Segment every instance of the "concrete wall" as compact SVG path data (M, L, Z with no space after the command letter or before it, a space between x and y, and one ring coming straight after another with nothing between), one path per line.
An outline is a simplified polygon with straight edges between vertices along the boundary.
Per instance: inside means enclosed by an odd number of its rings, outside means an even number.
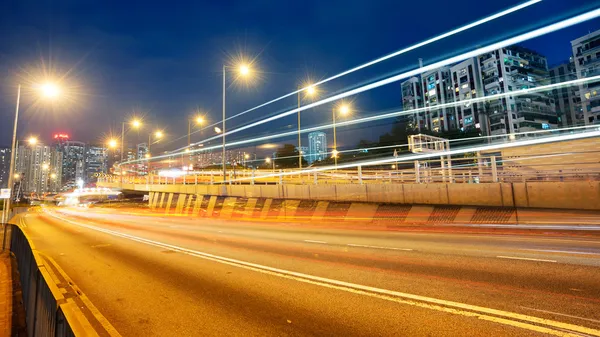
M354 184L322 185L161 185L142 185L124 184L123 189L129 190L239 197L285 199L384 203L403 204L446 205L509 207L587 210L600 210L600 181L577 181L571 182L486 183L482 184L368 184L364 185ZM104 183L100 186L119 187Z

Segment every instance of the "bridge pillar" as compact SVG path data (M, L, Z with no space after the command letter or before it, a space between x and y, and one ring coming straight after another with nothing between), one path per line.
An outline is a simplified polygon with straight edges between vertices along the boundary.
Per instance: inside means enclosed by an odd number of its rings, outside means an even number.
M491 162L492 174L492 181L494 182L498 182L497 167L496 161L496 157L495 156L491 156L490 158Z
M414 163L415 169L415 183L420 183L420 164L418 160L417 159Z
M359 184L363 185L362 172L362 166L359 165L358 168L358 180Z

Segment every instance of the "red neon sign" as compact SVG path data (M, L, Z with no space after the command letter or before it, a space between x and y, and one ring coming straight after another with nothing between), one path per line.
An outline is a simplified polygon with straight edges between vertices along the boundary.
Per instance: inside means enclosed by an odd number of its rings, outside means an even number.
M54 134L54 139L69 139L69 135L67 134Z

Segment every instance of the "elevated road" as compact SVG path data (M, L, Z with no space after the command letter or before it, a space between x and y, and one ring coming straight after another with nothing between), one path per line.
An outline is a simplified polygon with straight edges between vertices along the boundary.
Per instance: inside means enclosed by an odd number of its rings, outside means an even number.
M408 233L304 228L287 224L271 225L204 219L165 218L104 212L100 210L48 209L24 215L25 230L42 253L57 262L122 336L323 335L374 336L378 335L513 336L557 335L562 336L600 335L600 241L592 238L434 233Z

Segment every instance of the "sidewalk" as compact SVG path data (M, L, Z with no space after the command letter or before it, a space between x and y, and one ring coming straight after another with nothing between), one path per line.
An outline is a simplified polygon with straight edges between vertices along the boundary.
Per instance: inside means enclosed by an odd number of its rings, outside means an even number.
M11 336L12 322L12 302L13 298L12 287L12 276L10 256L8 252L0 253L0 337L7 337Z

